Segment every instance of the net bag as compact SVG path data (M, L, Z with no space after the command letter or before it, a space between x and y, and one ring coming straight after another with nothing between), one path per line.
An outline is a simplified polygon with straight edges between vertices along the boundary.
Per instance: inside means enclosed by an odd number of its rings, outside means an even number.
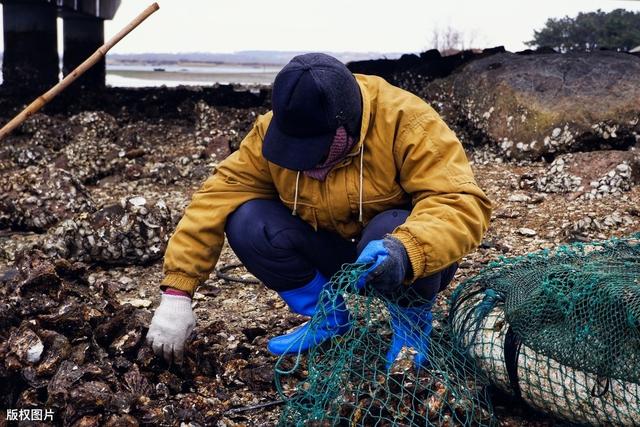
M532 407L573 423L597 425L640 425L640 233L629 238L586 244L578 244L495 262L477 276L460 285L454 293L450 313L452 334L487 379L504 391L521 398Z

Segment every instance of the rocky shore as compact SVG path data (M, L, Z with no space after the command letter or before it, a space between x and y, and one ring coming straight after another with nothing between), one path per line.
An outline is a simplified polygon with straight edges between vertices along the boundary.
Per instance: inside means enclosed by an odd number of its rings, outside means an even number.
M0 357L0 400L6 408L51 407L63 425L213 425L271 425L278 419L277 396L273 383L274 358L266 350L266 339L306 320L290 313L276 294L259 285L225 280L213 275L194 296L194 308L199 321L194 338L188 344L185 369L179 370L154 359L142 342L153 308L158 303L162 253L192 194L220 161L235 149L258 115L269 110L269 89L251 92L226 86L217 88L116 89L94 94L66 94L30 120L0 145ZM451 66L435 75L420 74L427 66L390 68L386 78L424 98L438 110L463 141L479 184L496 204L491 226L482 246L463 259L454 284L436 304L444 310L450 289L499 256L514 256L571 242L622 236L640 232L640 57L607 52L574 57L555 54L517 55L496 51ZM499 401L496 407L504 425L549 425L553 422L509 402ZM17 95L0 91L3 123L26 101ZM220 265L238 263L234 254L225 246ZM231 272L238 278L250 277L241 267ZM275 405L260 409L251 406L271 402Z

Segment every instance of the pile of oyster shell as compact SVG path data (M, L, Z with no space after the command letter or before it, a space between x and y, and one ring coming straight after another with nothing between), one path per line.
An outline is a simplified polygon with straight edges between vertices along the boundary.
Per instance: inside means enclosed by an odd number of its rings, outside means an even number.
M49 231L40 246L50 256L55 256L74 261L93 262L105 264L143 264L162 258L172 228L171 213L162 199L154 203L141 196L123 198L119 203L107 206L92 214L85 212L64 221Z
M11 172L2 176L2 183L0 183L0 229L7 228L24 230L43 231L62 220L81 212L88 213L95 211L95 205L86 189L74 175L54 167L38 166L30 166L25 169Z
M228 343L222 331L225 327L224 322L215 322L199 329L187 343L183 367L170 366L155 356L144 340L151 315L150 311L117 302L118 282L102 281L90 283L88 265L59 259L55 261L40 252L18 258L15 268L0 275L0 404L7 408L53 408L55 424L69 426L97 426L178 425L182 422L194 425L215 425L236 402L232 398L235 389L241 393L247 386L252 390L271 389L271 366L258 366L248 362L246 354L227 350Z
M127 147L123 147L117 140L118 125L114 117L102 112L85 112L69 118L70 125L76 125L80 130L73 138L72 142L65 146L59 153L54 163L59 167L73 172L75 176L84 183L91 183L105 176L111 175L124 169L128 159L125 155Z
M632 186L640 182L640 157L632 151L601 151L599 152L569 153L556 157L546 169L540 174L523 176L520 182L520 188L533 188L537 191L549 193L575 193L577 197L583 197L588 200L597 199L610 195L620 195L631 190Z

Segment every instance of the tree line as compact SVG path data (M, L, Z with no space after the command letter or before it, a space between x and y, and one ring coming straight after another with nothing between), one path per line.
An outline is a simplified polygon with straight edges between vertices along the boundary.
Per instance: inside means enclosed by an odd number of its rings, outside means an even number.
M568 16L548 19L545 25L542 29L534 31L533 40L525 43L529 46L534 47L549 46L560 52L579 52L590 51L604 48L622 51L629 51L640 45L640 12L634 12L621 9L617 9L607 13L600 10L587 13L580 13L574 18Z

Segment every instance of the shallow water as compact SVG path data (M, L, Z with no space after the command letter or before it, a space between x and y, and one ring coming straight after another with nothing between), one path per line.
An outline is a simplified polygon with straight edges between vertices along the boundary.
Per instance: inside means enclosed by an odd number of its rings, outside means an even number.
M264 85L271 84L281 67L275 66L224 64L169 64L165 65L127 64L107 65L106 82L108 86L117 87L174 87L183 85L190 86L204 86L218 84ZM0 71L0 84L4 81Z

